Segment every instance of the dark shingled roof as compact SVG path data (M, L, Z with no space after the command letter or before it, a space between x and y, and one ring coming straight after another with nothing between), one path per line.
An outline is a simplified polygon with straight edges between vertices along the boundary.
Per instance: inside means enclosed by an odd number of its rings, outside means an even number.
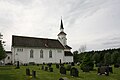
M64 51L64 55L67 56L73 56L72 52L70 51Z
M34 47L47 48L53 48L64 49L63 45L56 39L52 39L42 38L28 37L22 36L17 36L13 35L12 38L12 46L15 47Z
M65 44L65 49L72 49L70 46L66 45Z
M65 35L66 35L66 33L62 31L62 32L59 33L58 36L62 34Z

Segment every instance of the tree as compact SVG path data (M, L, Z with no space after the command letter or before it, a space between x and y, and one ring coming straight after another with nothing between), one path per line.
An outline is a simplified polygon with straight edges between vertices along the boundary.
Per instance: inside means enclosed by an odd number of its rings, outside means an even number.
M75 63L79 61L79 56L78 51L74 51L73 54L73 58Z
M105 54L104 57L104 63L108 65L111 64L111 54L109 52Z
M99 63L100 61L100 55L98 53L94 53L94 56L93 54L92 59L96 62L94 63Z
M0 60L4 59L6 56L6 54L2 44L3 43L2 40L0 40ZM0 33L0 39L2 39L1 37L2 35Z
M114 64L118 62L117 60L119 56L119 52L118 51L114 51L111 56L111 62Z

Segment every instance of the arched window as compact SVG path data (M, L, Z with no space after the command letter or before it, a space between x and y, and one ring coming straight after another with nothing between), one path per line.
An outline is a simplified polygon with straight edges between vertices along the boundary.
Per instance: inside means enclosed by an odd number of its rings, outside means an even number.
M43 58L43 50L41 48L40 53L40 58Z
M49 58L52 58L52 51L50 49L49 54Z
M30 58L33 58L33 50L31 48L30 53Z

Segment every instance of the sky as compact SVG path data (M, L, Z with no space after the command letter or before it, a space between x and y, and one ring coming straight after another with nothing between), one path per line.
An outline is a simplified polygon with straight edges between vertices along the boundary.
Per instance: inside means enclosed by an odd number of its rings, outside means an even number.
M100 50L112 48L119 48L120 46L120 0L0 0L0 32L3 36L3 40L7 43L4 44L7 46L4 46L5 50L11 50L12 36L12 35L25 36L43 38L57 39L57 35L60 31L60 25L61 15L63 20L64 30L66 34L67 32L67 44L72 47L72 51L79 50L80 46L86 45L86 50L90 51L91 50Z

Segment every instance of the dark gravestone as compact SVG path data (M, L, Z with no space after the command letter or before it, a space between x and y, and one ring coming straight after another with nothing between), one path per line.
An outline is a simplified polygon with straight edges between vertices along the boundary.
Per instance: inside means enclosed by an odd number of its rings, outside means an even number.
M45 65L45 62L43 62L43 65Z
M30 76L30 69L28 68L26 68L26 75L29 76Z
M70 71L71 69L71 65L69 63L66 68L67 71Z
M48 71L48 67L45 67L45 71Z
M62 74L66 74L66 70L64 66L61 66L60 69L60 73Z
M39 64L36 65L39 66Z
M79 72L77 68L72 68L70 71L70 75L76 77L78 77Z
M60 66L61 64L61 58L60 60Z
M108 67L105 66L101 66L103 67L99 67L98 69L98 73L99 75L106 74L104 75L109 76L109 67L107 66Z
M52 63L48 63L47 66L50 67L51 67Z
M32 70L32 77L35 78L36 78L36 71Z
M20 68L19 64L19 60L18 62L17 60L16 69L19 69Z
M60 66L64 66L64 63L61 63Z
M74 61L73 63L72 61L71 66L75 66Z
M44 70L44 65L42 65L41 69Z
M50 67L49 70L51 72L53 72L53 68Z
M56 68L59 68L59 64L56 64Z

